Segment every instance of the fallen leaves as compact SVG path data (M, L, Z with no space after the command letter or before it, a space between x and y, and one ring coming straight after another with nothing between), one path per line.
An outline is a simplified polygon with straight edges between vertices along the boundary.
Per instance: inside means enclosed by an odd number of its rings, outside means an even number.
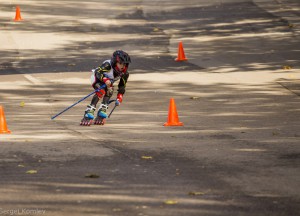
M141 158L145 160L149 160L154 158L151 156L142 156Z
M37 170L31 169L32 170L28 170L24 173L29 174L36 174L39 172ZM20 168L24 168L27 167L23 164L18 164L18 167Z
M205 193L203 192L199 192L191 191L187 194L191 196L198 196L205 195Z
M28 174L37 174L37 170L29 170L25 173Z
M198 196L202 196L208 193L208 190L207 192L195 191L191 191L187 193L187 195L195 197ZM179 201L175 199L169 199L162 202L166 205L174 205L179 204Z
M289 23L288 26L290 29L295 27L295 25L291 23Z
M290 66L286 65L282 67L282 69L287 70L291 70L293 68Z
M173 205L178 204L178 201L174 200L168 200L164 201L164 204L169 205Z
M85 178L99 178L100 176L96 174L92 173L91 174L87 174L86 173Z

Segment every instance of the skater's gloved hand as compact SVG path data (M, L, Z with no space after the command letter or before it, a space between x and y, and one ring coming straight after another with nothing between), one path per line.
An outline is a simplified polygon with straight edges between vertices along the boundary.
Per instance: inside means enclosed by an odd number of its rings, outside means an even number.
M96 93L98 97L98 98L102 98L105 94L105 90L104 89L100 89L100 90L96 92Z
M119 106L121 103L123 98L123 94L120 94L120 92L117 96L117 98L115 104L117 106Z
M116 106L119 106L120 105L120 101L117 99L115 103Z
M110 97L113 93L113 87L108 87L107 90L107 95L110 95Z
M105 78L103 80L105 83L107 87L108 88L112 86L112 84L110 80L111 79Z

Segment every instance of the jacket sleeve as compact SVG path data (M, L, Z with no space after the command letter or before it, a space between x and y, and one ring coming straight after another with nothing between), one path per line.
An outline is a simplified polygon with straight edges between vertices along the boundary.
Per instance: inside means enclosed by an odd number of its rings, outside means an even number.
M129 77L129 73L127 72L125 72L127 73L122 76L118 85L118 94L125 94L126 83L127 83Z
M111 64L110 66L109 62L104 62L103 64L95 69L95 74L98 79L102 82L103 82L104 75L102 75L106 72L110 71L111 69Z

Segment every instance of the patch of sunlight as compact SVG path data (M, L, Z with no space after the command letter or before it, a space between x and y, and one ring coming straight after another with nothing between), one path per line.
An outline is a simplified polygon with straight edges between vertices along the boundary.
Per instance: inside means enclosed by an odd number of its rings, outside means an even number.
M281 36L289 34L292 34L288 32L263 32L261 33L246 33L234 34L226 36L211 36L213 35L205 36L201 36L187 37L183 40L193 43L208 42L213 42L221 40L234 40L244 38L262 37Z
M215 117L219 116L220 117L225 116L223 117L228 116L236 116L234 117L241 116L256 116L260 113L256 112L258 113L236 113L238 112L233 113L227 112L229 113L221 113L211 114L208 116L217 116ZM265 114L264 112L263 114Z
M182 78L182 72L167 72L165 73L150 73L136 74L132 74L130 80L135 81L143 81L147 80L148 81L162 84L171 83L178 83L178 80L182 80L181 82L188 83L201 84L211 82L215 82L217 81L216 76L218 76L212 73L206 73L188 72L184 72L185 78L183 82Z
M27 101L26 106L34 106L32 107L43 106L48 107L49 106L49 102L28 102Z
M248 148L244 148L242 149L234 149L234 151L249 152L264 152L268 150L265 149L257 149L259 148L252 149Z
M78 42L83 42L83 34L69 34L49 32L47 33L32 32L8 31L6 32L17 44L19 50L46 50L57 49L62 48L67 45ZM88 41L111 41L109 42L128 40L128 38L133 39L139 39L141 35L137 34L106 34L104 33L102 34L93 35L88 37ZM11 50L12 47L7 39L7 35L3 40L5 44L10 44L2 47L3 50ZM151 36L145 36L150 39L151 39ZM157 52L152 52L155 53Z
M282 195L276 194L261 193L257 194L253 194L250 196L257 197L262 197L275 198L282 197Z
M229 33L240 30L237 28L235 29L216 29L211 32L216 33Z
M14 89L12 90L20 89L24 89L24 85L23 87L24 82L21 82L18 81L14 82L0 82L1 83L0 88L0 89L5 90Z
M109 192L110 191L104 191L100 194L82 193L74 193L70 194L65 192L63 189L66 188L83 188L98 189L109 188L103 185L89 184L66 183L48 182L44 182L42 183L31 183L6 185L6 187L1 187L0 190L2 194L9 194L7 196L0 198L0 200L11 201L16 202L16 200L23 200L24 204L25 202L32 203L47 202L55 200L62 202L66 201L70 202L95 201L102 201L114 203L115 202L121 202L126 203L130 202L139 203L152 203L161 204L168 197L160 197L156 198L151 196L126 195L123 191L117 190ZM223 206L236 204L239 204L234 201L223 201L202 199L186 198L180 198L176 200L181 204L187 205L194 204L208 205L217 206L215 205ZM44 188L49 186L57 189L57 193L53 193L49 194ZM26 201L26 194L31 194L33 190L39 196L32 196L31 199ZM145 188L146 184L142 187Z
M40 117L38 118L45 116L49 116L45 113L41 114L35 113L30 113L32 114L27 113L23 113L19 112L20 113L16 113L14 116L15 118L18 117ZM27 103L25 103L24 107L28 106L27 105ZM32 120L36 119L37 118L33 118Z
M167 1L157 0L153 0L151 1L143 1L143 11L145 15L150 14L154 12L163 11L167 10L168 11L177 10L181 10L184 4L185 7L195 7L200 6L199 3L200 2L199 0L179 1ZM213 1L201 1L201 7L213 5L215 5L215 2Z
M18 49L23 50L46 50L57 49L61 47L62 47L62 45L70 43L71 42L66 42L67 38L71 39L76 42L76 37L72 38L74 36L63 36L57 33L51 33L53 32L45 33L32 32L28 31L28 32L23 31L23 32L16 31L14 32L10 32L10 36L12 37L14 41L16 41L18 45ZM6 49L11 49L11 46L10 46L3 48ZM81 40L77 37L77 41L82 41L82 37Z
M122 124L110 123L108 126L108 124L105 126L110 127L115 127L113 128L118 127L115 129L119 128L123 128L127 129L132 128L139 128L141 129L146 127L149 128L151 126L156 126L157 123L152 122L148 122L144 124L135 124L131 123L130 125L130 123Z
M230 127L230 130L249 130L249 128L247 127Z
M257 23L266 23L273 22L273 20L269 19L242 19L244 20L240 20L233 23L220 23L210 24L210 26L215 27L223 27L227 26L240 25L244 24Z
M208 84L208 85L220 83L220 76L222 79L221 83L229 83L238 82L240 83L239 88L247 88L250 86L243 86L243 84L247 84L258 83L262 84L265 83L270 82L270 80L275 80L281 78L289 78L290 73L283 74L281 73L276 74L274 70L266 70L262 73L259 74L260 78L258 81L257 76L254 76L253 73L235 72L233 68L219 67L221 68L212 68L208 71L202 71L201 73L197 72L192 72L184 71L185 79L180 83L192 83L196 85L203 85ZM177 84L179 79L181 81L182 72L177 72L172 71L164 73L156 73L154 72L148 73L132 74L130 81L140 81L142 82L146 80L153 83L153 85L158 86L163 86L161 85L172 83ZM300 73L293 72L295 78L300 78ZM160 87L160 91L169 91L161 87ZM222 73L211 73L211 71L224 72ZM257 68L258 73L259 72L259 68ZM232 72L229 74L225 72Z
M32 142L37 139L40 141L43 140L64 140L73 138L77 138L75 136L68 134L59 133L55 134L46 134L44 133L39 135L39 134L26 135L22 134L16 134L18 133L17 131L13 131L9 136L5 137L6 139L15 141L16 142L28 142L28 143ZM1 137L1 141L5 141L5 139L2 140L3 137Z
M97 18L93 19L81 19L81 23L82 22L85 24L93 25L110 26L119 26L119 27L132 25L133 26L137 27L138 26L144 26L145 24L145 20L140 19L140 20L135 19L133 20L126 19L124 20L108 19L110 18L104 19L106 18Z
M166 127L162 126L160 127L165 129L168 131L161 131L163 130L155 131L155 133L166 134L185 134L190 133L188 134L197 133L198 135L199 131L200 130L185 130L183 125L183 127L177 126L175 127L179 130L174 130L174 127ZM147 133L147 131L146 129L143 133L143 134ZM166 129L170 129L168 128L172 128L172 131Z
M130 53L133 57L134 55L139 56L137 55L148 57L153 59L157 58L162 54L162 50L158 49L150 49L146 48L148 49L147 52L136 50L137 51L132 50L131 51L132 47L126 46L128 47L124 46L124 50L130 50ZM151 40L150 38L149 40Z
M237 21L232 24L233 23L229 23L229 25L231 25L238 24L238 25L242 24L257 23L264 23L269 22L267 23L272 22L274 22L274 20L270 19L254 19L256 20L252 19L245 19Z
M60 83L75 84L90 84L90 82L88 78L90 77L88 76L85 78L60 78L56 79L58 78L52 78L51 81L53 82Z
M45 187L51 186L61 188L59 187L76 188L102 188L100 189L104 188L108 188L108 186L92 184L85 184L69 183L60 183L56 182L58 183L52 182L38 182L34 183L34 185L43 186L47 186Z
M75 202L73 203L82 202L90 202L101 201L113 203L117 202L120 203L145 203L160 204L164 202L168 197L156 197L144 195L145 196L131 195L127 195L121 191L117 190L111 191L103 191L99 194L83 193L67 193L63 190L64 189L60 190L60 186L68 185L69 184L49 183L43 184L22 184L6 185L6 187L1 187L0 192L8 195L0 198L1 201L5 200L7 202L17 202L21 200L27 205L29 203L39 203L52 202L54 199L58 202ZM236 202L230 201L223 201L202 199L182 198L177 199L178 203L186 205L193 204L200 205L223 206L237 204ZM50 185L57 188L57 193L50 193L43 187L47 187ZM39 195L37 196L32 196L29 200L25 198L27 194L32 194L33 191ZM92 188L100 188L94 184L89 186L83 183L83 187ZM74 184L79 188L81 187L80 184Z
M260 69L265 69L270 67L270 65L265 63L260 63L254 62L256 63L248 63L247 66L253 69L262 70Z
M111 127L115 129L113 130L117 130L130 129L130 133L141 134L150 134L148 133L157 134L192 134L199 133L199 130L193 130L185 129L183 125L183 127L178 126L176 127L164 127L163 124L166 121L162 121L159 125L157 123L154 125L156 129L157 128L159 127L159 129L155 130L152 129L150 132L149 127L151 127L147 124L138 126L136 124L135 126L129 125L128 127L124 124L125 125L117 124L111 124L107 127ZM172 128L172 131L171 131L167 129Z
M98 42L99 40L103 42L106 41L110 42L111 41L118 41L116 42L124 41L129 39L133 40L136 39L140 39L141 37L141 35L139 34L109 34L104 32L101 34L92 35L92 37L90 37L94 39L97 38L96 42L97 41ZM150 35L149 35L142 37L145 39L149 39L149 40L153 37ZM82 35L80 35L80 41L82 41ZM72 37L71 35L70 37Z

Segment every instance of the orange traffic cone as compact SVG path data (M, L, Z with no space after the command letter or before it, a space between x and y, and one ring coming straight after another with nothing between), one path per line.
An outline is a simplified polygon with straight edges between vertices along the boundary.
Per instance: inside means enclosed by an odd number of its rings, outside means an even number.
M175 102L176 101L172 98L171 97L169 107L168 120L165 124L164 122L164 126L183 126L183 123L181 122L179 122L179 120L176 107Z
M177 61L184 61L188 60L185 56L185 55L182 42L180 40L178 47L178 57L174 60Z
M16 8L16 13L14 21L22 21L21 15L20 8L18 5Z
M0 107L0 134L3 133L11 133L10 129L9 131L6 124L6 122L3 108L2 107L1 105Z

